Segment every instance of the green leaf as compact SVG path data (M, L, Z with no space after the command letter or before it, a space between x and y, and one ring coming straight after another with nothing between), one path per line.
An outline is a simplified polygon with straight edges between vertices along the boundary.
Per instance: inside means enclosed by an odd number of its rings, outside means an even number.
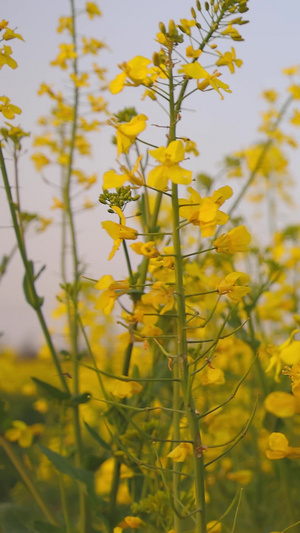
M111 448L98 434L87 422L84 422L86 428L90 434L99 445L109 451L111 451Z
M43 381L38 379L38 378L33 377L30 379L32 379L37 386L37 387L41 389L43 393L47 393L45 394L52 399L54 399L60 401L64 401L70 399L71 396L70 393L63 391Z
M1 532L6 533L35 533L28 524L30 520L29 510L13 504L0 504L0 522Z
M94 492L94 477L92 472L78 467L73 466L69 459L63 456L40 444L39 443L39 448L43 454L47 457L56 469L63 474L70 476L73 480L78 481L86 485L87 491L92 500L96 501L96 496Z

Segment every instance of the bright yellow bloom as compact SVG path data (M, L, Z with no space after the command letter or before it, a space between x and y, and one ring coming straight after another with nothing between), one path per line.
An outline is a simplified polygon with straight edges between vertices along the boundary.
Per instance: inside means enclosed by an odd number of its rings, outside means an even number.
M202 53L202 51L198 49L199 50L195 50L192 45L189 45L186 49L186 56L189 58L198 58Z
M220 94L221 99L225 99L220 91L220 89L224 90L225 92L232 93L228 85L217 78L222 74L217 71L215 71L211 74L204 69L198 62L194 62L189 64L183 65L179 68L178 72L183 73L190 78L204 81L200 82L199 80L197 86L199 90L204 91L209 85Z
M222 35L228 35L234 40L238 41L243 40L237 29L233 27L231 23L229 23L225 29L224 31L223 29Z
M229 198L232 196L232 189L228 186L224 186L213 193L211 197L202 198L199 193L192 188L187 188L191 195L188 200L180 199L180 204L192 204L190 205L180 207L180 216L185 217L191 224L200 226L202 237L206 237L213 236L216 230L216 226L225 224L228 220L228 215L221 211L219 211L219 207Z
M251 241L251 236L244 225L238 226L227 233L222 235L215 240L213 244L215 246L218 253L223 253L231 255L237 252L243 252L248 251L248 246Z
M22 447L27 447L31 446L33 439L34 435L39 435L43 430L43 426L40 424L36 424L29 426L24 422L19 420L15 420L11 423L13 427L8 429L5 433L5 438L12 442L17 442Z
M51 207L50 208L51 210L58 209L65 209L65 205L59 198L55 197L53 197L53 203Z
M95 305L95 309L102 310L105 315L109 315L113 310L116 299L122 295L127 293L130 287L128 280L117 281L110 275L105 275L99 279L95 286L95 289L103 291L97 300Z
M296 109L295 108L293 116L290 120L290 123L294 125L295 126L300 126L300 111Z
M127 154L130 147L135 141L137 137L146 127L147 116L143 114L135 115L129 122L120 123L110 122L116 129L117 145L118 156L122 153Z
M294 458L300 458L300 447L290 447L287 439L285 435L281 433L277 432L272 432L269 437L268 442L269 449L265 452L268 458L274 460L281 459L285 457Z
M112 259L115 253L119 248L123 240L134 240L137 238L138 232L137 230L126 226L126 221L123 213L120 208L112 205L112 209L119 215L120 219L120 224L116 223L112 221L106 221L102 222L102 226L107 232L114 240L113 248L109 256L108 260Z
M123 166L120 167L122 174L118 174L113 170L106 171L103 177L103 189L108 189L122 187L124 183L128 180L135 184L139 186L143 184L143 179L141 174L138 170L139 165L142 158L142 156L139 156L133 168L130 170ZM137 176L134 174L137 173Z
M253 477L253 472L252 470L248 470L244 469L246 470L241 470L234 472L228 472L226 476L226 478L232 481L235 481L239 483L244 486L250 483Z
M275 367L275 376L274 378L276 382L279 382L279 375L282 369L283 365L294 365L300 361L300 341L295 341L294 337L300 330L296 329L291 333L289 337L285 342L278 346L272 345L267 346L266 352L271 356L268 367L265 369L266 373L270 372Z
M8 97L4 96L0 98L0 111L4 116L5 118L9 119L13 119L15 116L15 114L21 114L21 112L22 112L20 108L10 103L10 99Z
M236 58L236 55L235 50L232 46L231 51L232 52L229 51L225 52L224 56L220 51L217 50L217 54L218 53L220 57L217 61L215 65L220 66L227 65L231 73L234 73L235 69L235 65L239 68L242 66L243 62L242 60Z
M231 300L235 301L239 301L247 294L251 291L251 287L244 286L244 284L249 283L250 279L249 275L241 272L231 272L217 285L216 289L220 295L227 295Z
M57 28L57 33L61 33L65 30L66 30L71 34L69 35L73 35L73 22L72 17L64 17L64 16L59 18L59 24Z
M140 242L134 243L130 245L134 252L140 255L142 255L149 258L154 258L159 256L159 253L156 247L156 245L154 241L149 241L145 242Z
M167 457L172 459L175 462L184 462L188 456L192 454L193 448L191 443L181 442L178 446L173 449L167 456Z
M106 112L107 101L106 103L106 101L102 96L96 97L93 95L88 95L88 99L90 103L91 107L91 110L94 112Z
M143 84L148 86L148 77L149 71L148 66L152 61L142 56L136 56L127 63L125 62L118 66L123 72L117 76L110 84L110 90L112 94L116 94L120 92L126 86L137 86ZM128 77L129 81L125 82Z
M142 303L147 305L151 305L162 315L173 308L175 303L174 296L174 286L168 286L164 285L162 281L156 281L153 285L150 292L142 295Z
M187 35L191 35L191 27L194 27L196 23L197 22L193 19L190 20L186 19L180 19L180 24L184 30Z
M95 2L91 2L87 1L86 4L86 11L90 19L92 19L97 16L101 16L102 14L98 6Z
M180 184L190 184L192 177L192 172L182 168L177 164L184 159L184 146L181 140L171 141L167 148L161 147L149 151L149 154L162 164L160 164L149 172L148 177L147 184L152 187L162 190L166 189L168 184L169 178L173 183Z

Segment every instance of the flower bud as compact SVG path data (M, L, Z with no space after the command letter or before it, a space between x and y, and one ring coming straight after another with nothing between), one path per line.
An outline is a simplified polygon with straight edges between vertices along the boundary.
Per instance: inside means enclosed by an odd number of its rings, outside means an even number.
M154 66L159 67L160 63L160 57L158 53L156 52L153 54L152 61L154 65Z
M200 1L198 0L196 2L196 6L199 12L200 11L201 11L202 8L201 7Z
M196 13L194 8L192 6L191 11L191 13L193 18L196 19Z
M209 11L209 4L206 0L205 5L206 12L207 11Z
M165 26L161 21L159 24L159 28L162 34L163 33L165 36L166 34L166 30Z
M170 20L169 22L169 26L168 33L170 37L174 37L177 36L177 31L176 26L174 20Z

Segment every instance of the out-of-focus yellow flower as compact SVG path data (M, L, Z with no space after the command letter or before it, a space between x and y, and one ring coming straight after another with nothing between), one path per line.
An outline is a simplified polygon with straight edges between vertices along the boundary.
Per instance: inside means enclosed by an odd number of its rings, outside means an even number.
M5 433L5 438L12 442L17 442L22 447L30 447L32 443L34 435L39 435L43 430L43 426L40 424L36 424L29 426L24 422L19 420L15 420L11 423L13 427L8 429Z
M119 248L123 240L134 240L137 238L138 232L136 229L132 228L126 226L126 222L125 217L123 213L120 208L116 206L112 206L112 209L119 215L120 219L120 224L116 223L112 221L106 221L102 222L102 226L107 232L114 240L113 248L109 256L108 260L111 260L115 253Z
M132 59L126 63L127 62L122 63L119 67L123 72L117 76L110 84L110 90L112 94L116 94L123 90L125 85L130 86L137 86L143 84L148 85L148 77L149 71L148 66L152 61L142 56L137 56ZM129 81L125 82L128 77Z
M130 397L135 394L139 394L143 388L141 384L135 381L126 381L116 380L111 387L109 386L108 385L108 390L116 397L122 399L129 397Z
M288 90L292 95L295 100L296 100L300 99L300 85L293 85L289 87Z
M0 50L0 70L5 64L8 66L13 69L16 69L18 65L16 61L11 57L12 51L11 47L9 46L4 45Z
M184 146L181 140L171 141L167 148L161 147L149 151L150 155L162 164L160 164L149 172L147 183L150 186L163 191L167 186L169 178L173 183L180 184L188 184L191 182L192 172L179 166L179 162L184 160Z
M101 11L98 6L95 2L88 2L90 1L86 2L86 12L89 18L92 19L97 16L101 16L102 15Z
M127 528L137 529L144 525L144 523L139 517L131 516L126 516L119 525L122 529L129 529Z
M207 533L222 533L222 526L221 522L214 520L207 522Z
M116 299L127 292L128 292L130 286L128 280L115 281L111 275L105 275L99 279L95 286L96 289L103 291L101 295L98 298L95 304L95 309L101 309L105 315L109 315L113 310Z
M56 59L49 63L53 66L57 66L61 67L64 71L67 67L67 61L69 61L77 57L74 46L73 44L59 44L60 52L56 58Z
M251 241L251 236L244 225L238 226L227 233L222 235L215 240L213 244L215 246L218 253L223 253L231 255L237 252L243 252L248 251L248 246Z
M288 418L293 416L297 412L299 412L299 404L295 396L291 394L281 391L276 391L269 394L266 398L264 403L266 410L270 412L276 416L280 418Z
M51 207L50 208L51 210L58 209L65 209L65 205L59 198L55 197L53 197L53 203Z
M86 73L82 73L80 76L73 73L71 73L70 76L71 79L74 83L77 88L84 87L88 87L89 85L88 78L88 74Z
M192 454L193 448L191 443L181 442L178 446L173 449L167 456L167 457L172 459L175 462L184 462L188 456Z
M15 116L15 114L21 114L21 109L17 106L14 105L10 103L10 99L6 96L2 96L1 98L0 96L0 112L3 114L5 118L9 119L13 119Z
M244 486L250 483L253 477L253 471L245 469L246 470L241 470L234 472L229 472L226 474L226 478L232 481L235 481Z
M268 448L266 452L267 457L272 460L281 459L285 457L288 457L292 459L296 458L300 458L300 447L290 447L287 439L285 435L278 432L274 432L270 434L268 441Z
M156 245L154 241L149 241L145 242L140 242L134 243L130 245L134 252L140 255L142 255L149 258L154 258L159 256L159 253L156 247Z
M251 291L250 287L243 285L249 283L250 279L249 275L241 272L232 272L225 277L216 287L217 290L220 295L227 295L231 300L235 301L239 301L247 294Z

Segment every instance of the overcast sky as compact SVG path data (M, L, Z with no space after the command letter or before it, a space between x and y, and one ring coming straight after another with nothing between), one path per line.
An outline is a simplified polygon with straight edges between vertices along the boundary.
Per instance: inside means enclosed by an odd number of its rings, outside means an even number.
M274 87L278 90L285 89L286 81L281 72L281 68L300 63L300 0L249 0L250 11L244 16L251 22L240 29L246 41L234 44L237 55L245 64L232 76L225 70L221 79L230 85L233 94L226 94L223 102L215 92L195 98L186 113L189 136L197 143L201 156L197 161L197 169L211 173L216 172L225 154L239 150L258 139L257 130L260 111L265 107L260 95L263 90ZM65 0L2 0L1 16L23 35L25 42L13 40L11 45L20 68L14 71L6 67L1 70L1 93L10 97L12 101L24 110L18 121L26 131L37 133L37 118L48 111L47 98L39 98L36 93L41 82L62 84L62 70L50 68L48 63L56 56L58 43L63 39L55 33L58 17L69 13L69 2ZM106 42L109 47L100 57L100 61L108 70L108 78L112 79L118 72L117 64L130 59L136 55L151 57L157 45L154 41L160 20L167 24L169 19L190 18L189 2L180 0L103 0L99 5L104 16L91 22L82 18L80 34L89 33ZM22 294L22 271L19 258L16 256L0 286L0 329L3 333L0 342L5 345L23 346L28 343L37 347L42 338L33 312L26 303ZM82 215L78 222L81 255L89 265L88 272L91 277L100 278L104 273L111 272L120 278L125 272L120 272L120 255L108 264L105 258L111 243L102 233L100 221L104 215L99 206L86 218ZM41 280L39 287L40 293L46 296L45 308L47 312L54 305L59 279L59 258L53 251L57 245L58 233L54 228L41 237L31 237L29 244L30 255L40 265L47 263L48 267ZM22 158L21 170L23 207L30 210L39 209L45 216L49 216L49 207L53 193L40 179L30 162L31 142L26 143L28 151ZM94 158L88 168L100 176L114 164L115 150L110 144L111 132L108 128L101 131L94 152ZM139 111L147 114L152 122L162 120L160 109L138 101L136 91L128 89L116 97L107 95L111 112L117 111L124 106L135 105ZM0 189L1 213L1 256L9 251L15 242L12 230L2 228L12 224L6 207L4 194ZM300 181L296 171L300 166L299 150L292 155L292 169L296 180ZM102 190L100 185L93 190L94 201ZM231 41L223 42L223 50L231 46ZM81 8L86 3L81 0L76 4ZM295 223L300 223L295 212Z

